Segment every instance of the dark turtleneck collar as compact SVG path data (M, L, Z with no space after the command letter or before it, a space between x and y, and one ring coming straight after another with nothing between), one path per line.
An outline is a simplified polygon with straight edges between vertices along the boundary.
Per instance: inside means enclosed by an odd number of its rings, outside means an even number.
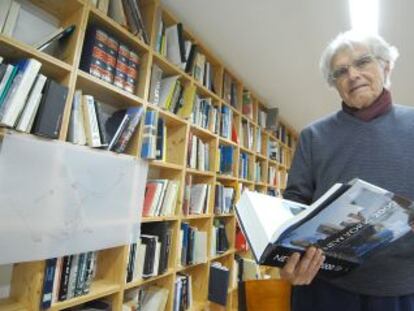
M347 113L363 121L367 122L372 120L384 114L390 110L392 105L392 100L390 92L384 88L381 94L372 104L367 107L360 109L355 108L347 106L343 101L342 104L342 110Z

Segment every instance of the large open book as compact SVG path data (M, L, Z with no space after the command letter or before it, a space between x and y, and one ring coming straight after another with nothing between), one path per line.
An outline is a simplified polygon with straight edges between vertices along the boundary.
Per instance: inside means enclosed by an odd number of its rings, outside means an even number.
M257 263L265 265L278 266L283 266L289 255L295 252L303 253L309 246L313 245L323 250L327 257L321 269L332 275L346 273L362 263L365 257L382 247L397 240L411 230L411 224L414 219L414 207L413 202L374 185L359 179L355 179L347 184L335 184L319 199L310 206L246 190L236 205L236 212L238 220L251 248Z

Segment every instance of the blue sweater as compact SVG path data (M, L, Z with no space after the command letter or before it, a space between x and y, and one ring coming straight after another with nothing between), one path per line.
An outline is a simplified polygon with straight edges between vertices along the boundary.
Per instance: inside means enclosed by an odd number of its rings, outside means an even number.
M287 188L284 194L284 198L309 204L315 201L336 182L347 182L357 177L372 183L414 201L414 109L404 106L394 105L388 112L368 122L362 121L342 111L333 114L312 124L301 132L298 144L289 174ZM388 247L380 250L365 261L370 264L364 264L354 271L342 277L334 279L325 279L331 284L356 293L378 296L400 296L414 293L414 234L410 233Z

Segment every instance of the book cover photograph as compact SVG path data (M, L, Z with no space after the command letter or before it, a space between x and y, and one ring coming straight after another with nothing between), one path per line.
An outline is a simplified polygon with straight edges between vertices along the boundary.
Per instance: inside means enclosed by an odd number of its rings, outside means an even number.
M392 243L412 230L411 224L414 219L414 206L412 202L391 192L359 179L355 179L347 184L336 184L330 189L318 200L309 206L286 200L248 191L244 192L236 206L237 217L242 228L253 251L256 261L261 264L275 266L283 266L289 255L295 252L304 253L308 247L313 246L322 249L326 257L321 269L332 275L339 275L350 271L362 263L377 250Z

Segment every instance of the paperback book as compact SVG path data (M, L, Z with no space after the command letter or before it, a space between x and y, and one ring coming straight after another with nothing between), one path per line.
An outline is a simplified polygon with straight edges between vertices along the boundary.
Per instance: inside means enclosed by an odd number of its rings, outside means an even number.
M345 184L335 184L319 199L309 206L280 198L245 190L236 206L236 212L238 220L251 248L257 263L272 266L283 266L290 255L295 252L304 253L308 247L313 246L322 249L326 257L321 270L332 276L346 273L357 267L371 256L379 249L392 243L410 232L414 214L414 205L411 201L379 187L359 179L355 179Z

